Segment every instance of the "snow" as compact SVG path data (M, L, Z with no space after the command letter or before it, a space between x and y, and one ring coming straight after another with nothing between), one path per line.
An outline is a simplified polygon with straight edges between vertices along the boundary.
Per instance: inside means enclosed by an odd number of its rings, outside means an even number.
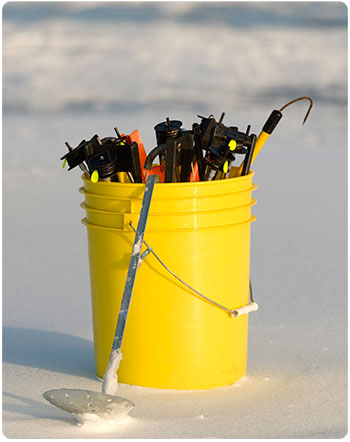
M114 420L106 419L95 414L89 413L82 413L80 414L76 414L78 421L77 427L84 425L84 430L91 432L99 432L97 433L104 432L114 430L114 431L118 430L127 424L128 424L133 420L129 416L125 416L119 417Z
M150 23L134 26L125 46L122 41L128 23L110 23L102 28L97 19L95 31L83 34L84 22L45 19L40 26L29 21L22 24L4 19L3 208L3 433L10 438L46 439L133 438L266 438L342 438L347 431L347 150L346 30L342 27L252 27L248 32L226 24L216 29L200 22L193 26L163 20L159 28ZM76 145L83 137L112 135L115 124L126 133L138 128L148 151L155 147L154 125L168 116L182 120L188 129L199 114L226 112L225 121L244 129L248 123L257 134L272 110L279 108L290 99L309 94L316 100L307 123L301 127L307 105L301 103L289 108L254 163L257 203L252 212L258 217L251 227L251 273L255 300L260 309L249 317L248 374L234 385L206 391L170 391L119 384L118 395L136 403L128 419L103 428L88 422L78 428L75 417L46 403L41 393L54 388L87 389L100 392L103 384L94 374L93 343L86 230L79 220L85 215L80 207L81 170L63 171L59 159L66 151L64 140ZM187 50L203 43L207 45L207 55L197 49L189 59ZM248 7L256 13L270 7L262 2L258 8ZM334 15L342 3L329 3ZM114 54L129 63L117 64ZM178 38L170 39L175 30Z
M139 238L139 239L135 245L134 245L133 249L132 256L138 256L136 255L140 254L142 246L143 239L141 238ZM147 189L146 189L145 192L149 190Z
M122 354L120 350L113 350L111 353L110 359L105 373L102 388L102 392L106 394L115 395L118 389L118 376L117 372L122 358Z

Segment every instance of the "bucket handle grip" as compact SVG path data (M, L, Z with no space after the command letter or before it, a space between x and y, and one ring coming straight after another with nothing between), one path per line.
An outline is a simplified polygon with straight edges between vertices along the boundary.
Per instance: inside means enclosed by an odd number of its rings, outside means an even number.
M249 304L236 309L230 309L226 307L207 297L195 289L183 280L170 269L166 265L159 257L154 251L150 245L143 239L143 242L147 248L142 254L139 259L138 268L139 268L145 258L150 254L151 252L154 256L164 268L180 282L203 299L227 312L229 315L235 318L251 312L257 311L259 307L257 303L253 299L253 293L251 281L249 281L250 302ZM131 220L129 225L132 230L136 233L136 231L132 224Z

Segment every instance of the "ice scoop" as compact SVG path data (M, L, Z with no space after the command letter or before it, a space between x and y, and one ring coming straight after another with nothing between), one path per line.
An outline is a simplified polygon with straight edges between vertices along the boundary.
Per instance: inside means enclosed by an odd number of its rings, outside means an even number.
M87 390L73 389L62 389L50 390L43 393L43 397L53 405L65 411L76 415L78 419L85 415L96 416L106 419L113 419L118 416L122 416L128 413L135 405L133 402L115 395L118 388L118 378L117 373L122 356L121 351L121 347L128 313L134 285L136 273L142 260L141 251L154 185L158 177L157 175L150 175L146 184L137 228L134 241L125 285L117 322L116 329L108 365L104 376L104 380L101 393Z

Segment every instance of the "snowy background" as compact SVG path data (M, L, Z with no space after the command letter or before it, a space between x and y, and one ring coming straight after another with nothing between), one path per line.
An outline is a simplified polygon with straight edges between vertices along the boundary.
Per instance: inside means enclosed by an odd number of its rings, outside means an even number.
M7 3L3 10L3 433L11 438L340 438L347 432L347 7L340 2L250 3L26 3ZM301 125L308 104L304 101L285 110L283 119L254 164L257 206L252 210L258 219L252 226L251 266L254 295L261 309L250 317L247 377L232 386L204 392L165 391L123 386L120 394L136 403L130 423L102 432L77 427L73 417L49 405L41 396L45 390L62 387L101 390L101 384L94 375L86 232L80 221L84 214L80 207L80 171L63 171L59 159L66 151L64 140L76 145L83 138L112 135L115 124L126 134L138 127L148 152L155 146L154 125L168 117L182 120L188 129L198 115L226 113L225 121L244 130L249 123L257 134L272 110L301 95L311 95L315 106L305 127Z

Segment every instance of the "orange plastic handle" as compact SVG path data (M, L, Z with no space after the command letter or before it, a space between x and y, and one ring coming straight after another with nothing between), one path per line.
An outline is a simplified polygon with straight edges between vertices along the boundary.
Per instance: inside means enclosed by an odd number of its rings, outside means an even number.
M193 167L193 171L191 173L190 178L190 182L198 182L200 181L199 176L198 163L196 162Z

